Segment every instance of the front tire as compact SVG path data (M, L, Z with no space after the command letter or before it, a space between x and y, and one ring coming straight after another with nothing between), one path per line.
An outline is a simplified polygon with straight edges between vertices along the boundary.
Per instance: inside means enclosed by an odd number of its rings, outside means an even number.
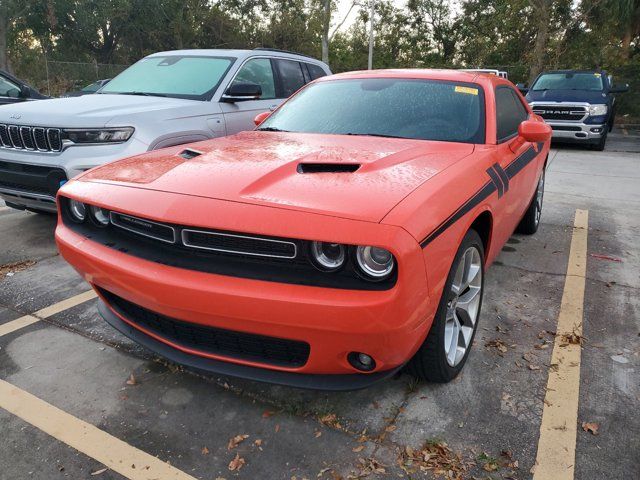
M536 190L529 206L516 230L519 233L530 235L535 234L539 227L542 210L544 194L545 175L545 171L543 170L540 177Z
M608 132L606 128L604 132L602 135L598 141L598 142L591 145L592 150L599 151L604 151L607 139L608 133Z
M484 250L482 241L476 230L468 230L454 258L433 323L425 341L407 365L407 371L419 379L440 383L450 382L459 374L467 360L477 328L481 308L484 282Z

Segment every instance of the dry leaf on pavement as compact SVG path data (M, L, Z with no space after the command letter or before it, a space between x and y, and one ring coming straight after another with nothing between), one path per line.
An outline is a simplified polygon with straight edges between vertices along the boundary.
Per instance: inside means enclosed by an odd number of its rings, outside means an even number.
M599 424L594 422L582 422L582 429L586 432L588 432L594 435L598 435Z
M246 462L245 462L244 458L240 457L238 453L236 453L236 455L233 460L229 463L228 468L231 471L238 471L244 466Z
M245 434L243 435L237 435L230 439L227 447L229 451L235 448L236 447L247 438L250 436Z
M132 372L130 375L130 376L126 382L127 385L131 385L133 386L138 384L138 382Z
M202 455L206 455L210 453L209 449L205 446L204 446L201 451Z

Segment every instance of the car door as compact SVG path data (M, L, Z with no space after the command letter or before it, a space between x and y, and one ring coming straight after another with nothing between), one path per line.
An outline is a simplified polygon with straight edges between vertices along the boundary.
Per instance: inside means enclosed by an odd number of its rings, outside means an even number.
M21 102L25 100L21 96L21 86L15 83L4 76L0 74L0 105L7 104L11 104Z
M227 88L235 83L245 83L250 82L260 85L262 89L261 99L240 101L233 103L222 102L221 106L225 120L227 136L241 131L252 130L255 126L253 120L258 113L275 109L282 100L278 101L277 94L277 78L273 68L272 59L265 57L249 59L242 65L233 79L229 84Z
M516 160L527 154L528 150L532 147L531 143L526 142L519 144L513 140L518 136L518 126L528 118L528 112L513 89L506 85L500 85L495 88L496 124L496 132L497 142L494 163L488 167L487 172L496 186L498 193L498 199L494 208L494 218L500 219L494 231L498 244L502 244L510 237L520 220L531 198L532 191L528 191L535 185L531 177L531 172L535 172L534 168L524 168L515 175Z

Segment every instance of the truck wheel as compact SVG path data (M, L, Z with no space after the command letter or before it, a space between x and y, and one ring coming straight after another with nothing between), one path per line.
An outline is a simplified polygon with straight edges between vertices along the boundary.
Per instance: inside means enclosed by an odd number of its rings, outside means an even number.
M424 342L407 366L408 372L419 379L432 382L445 383L454 379L461 371L468 357L476 331L481 308L484 282L484 250L481 238L475 230L468 230L456 254L444 288L442 296L430 330Z
M608 131L605 130L605 131L601 137L598 142L591 145L591 149L597 151L604 151L606 142L607 141Z

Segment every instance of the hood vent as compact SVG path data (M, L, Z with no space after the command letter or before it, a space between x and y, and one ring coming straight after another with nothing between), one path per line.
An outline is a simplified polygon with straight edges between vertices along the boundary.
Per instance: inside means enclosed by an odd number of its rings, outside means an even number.
M190 149L185 149L178 155L183 158L188 160L196 157L201 155L203 153L201 152L196 150Z
M331 163L300 163L297 167L297 172L302 174L323 173L352 173L360 168L361 164Z

